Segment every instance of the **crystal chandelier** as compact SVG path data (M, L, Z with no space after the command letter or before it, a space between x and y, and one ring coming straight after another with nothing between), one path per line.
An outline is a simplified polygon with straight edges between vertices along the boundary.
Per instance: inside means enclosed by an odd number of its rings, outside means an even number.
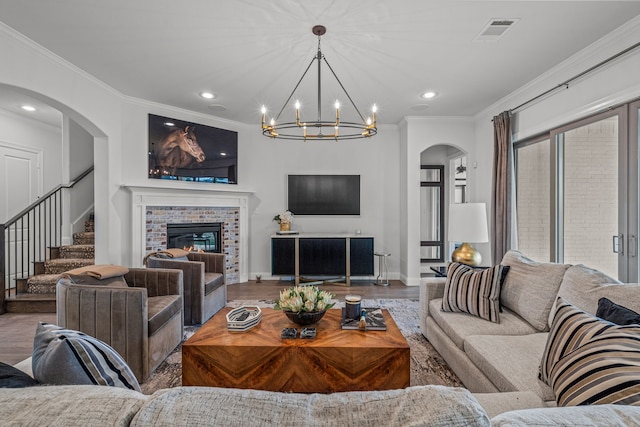
M321 25L317 25L312 28L312 33L318 37L318 50L279 112L275 117L267 121L267 108L262 105L262 131L263 135L273 138L296 140L317 140L328 139L341 140L363 138L368 138L377 134L376 119L377 106L373 104L370 117L364 118L350 96L322 53L320 46L320 37L326 33L326 28ZM280 123L279 119L286 106L290 102L315 60L317 63L317 118L312 121L300 121L300 102L296 99L295 106L295 121ZM321 90L322 86L321 73L323 60L326 65L360 118L361 122L342 121L340 115L340 103L337 99L334 104L335 110L335 120L328 121L322 119L322 103Z

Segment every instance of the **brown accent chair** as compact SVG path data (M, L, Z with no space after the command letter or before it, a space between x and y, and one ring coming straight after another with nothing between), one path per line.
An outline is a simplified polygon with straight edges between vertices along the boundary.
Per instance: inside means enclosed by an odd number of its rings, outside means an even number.
M195 252L189 252L187 256L188 260L184 260L168 258L161 258L152 254L146 258L147 267L151 269L159 268L182 269L184 276L184 312L185 324L203 324L227 304L227 295L225 267L225 255L217 253Z
M99 339L111 346L123 357L135 375L139 382L143 382L182 341L184 321L183 314L183 274L181 270L130 268L128 273L124 275L128 287L105 285L82 285L73 283L69 278L60 278L57 284L57 321L59 326L80 331Z

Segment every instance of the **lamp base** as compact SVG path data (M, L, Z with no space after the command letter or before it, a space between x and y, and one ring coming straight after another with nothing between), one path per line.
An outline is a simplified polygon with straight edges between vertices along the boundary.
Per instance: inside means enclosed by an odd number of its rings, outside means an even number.
M468 243L462 243L452 254L452 261L472 266L478 266L481 264L482 258L481 254L474 248Z

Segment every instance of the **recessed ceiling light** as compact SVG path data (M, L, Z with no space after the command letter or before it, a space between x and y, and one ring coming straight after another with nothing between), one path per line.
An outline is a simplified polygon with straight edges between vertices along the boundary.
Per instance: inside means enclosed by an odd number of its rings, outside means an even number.
M429 99L433 98L437 95L436 92L432 91L427 91L422 94L421 97L425 99Z
M36 108L30 105L22 105L21 108L26 111L32 112L36 111Z
M204 91L206 92L200 92L200 96L206 99L212 99L216 96L213 93Z

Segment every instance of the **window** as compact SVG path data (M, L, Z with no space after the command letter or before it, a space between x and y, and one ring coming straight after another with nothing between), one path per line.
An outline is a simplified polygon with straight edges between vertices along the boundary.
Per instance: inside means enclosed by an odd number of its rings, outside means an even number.
M574 264L582 263L623 281L637 281L638 262L637 258L638 206L637 172L638 168L637 129L627 125L628 111L638 108L630 104L551 130L548 134L515 143L516 204L518 249L535 259ZM633 144L628 143L627 134L632 135Z

